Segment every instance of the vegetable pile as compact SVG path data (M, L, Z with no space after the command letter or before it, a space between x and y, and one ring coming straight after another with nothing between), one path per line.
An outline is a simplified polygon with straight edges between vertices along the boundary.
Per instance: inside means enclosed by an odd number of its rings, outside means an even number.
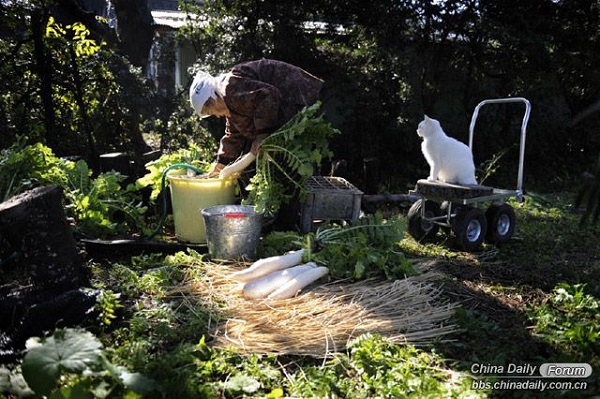
M398 246L404 235L405 229L404 223L400 218L385 220L380 212L353 221L349 226L345 226L329 224L312 233L302 236L292 232L273 232L264 237L261 252L265 257L257 261L249 268L233 273L230 277L245 284L241 295L248 299L285 299L293 297L309 285L328 274L334 279L359 280L384 275L389 281L416 274L412 265L400 250ZM285 255L276 255L288 251Z
M235 280L246 283L241 294L248 299L288 299L294 297L304 288L319 279L327 275L329 271L327 267L319 267L315 262L308 262L300 265L305 250L298 250L279 256L274 256L258 260L249 268L232 274L231 277Z
M323 225L314 233L309 233L303 236L293 232L272 232L264 237L261 246L261 253L268 257L276 253L302 248L305 250L304 261L313 261L329 268L332 278L358 280L379 276L392 280L416 274L411 263L400 249L399 244L403 238L406 228L404 218L396 218L384 219L382 213L378 212L352 221L349 225L329 224Z
M399 243L405 235L405 222L399 218L385 220L380 212L376 213L354 220L349 227L334 225L319 228L314 235L308 234L307 245L311 252L309 259L326 266L330 269L331 276L335 278L358 280L383 274L388 279L393 280L415 274L412 265L400 250Z

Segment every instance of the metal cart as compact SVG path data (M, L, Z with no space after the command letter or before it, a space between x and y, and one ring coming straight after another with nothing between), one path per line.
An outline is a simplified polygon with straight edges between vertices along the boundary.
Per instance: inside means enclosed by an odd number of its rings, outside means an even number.
M480 185L466 186L429 181L424 179L418 181L414 190L408 193L420 197L410 208L408 214L408 231L418 241L432 240L437 234L440 227L449 228L456 239L458 246L465 251L476 251L486 241L493 244L500 244L509 240L513 235L516 223L514 209L503 201L513 196L521 203L523 196L522 188L526 131L531 109L530 101L521 97L484 100L477 105L473 113L469 129L469 146L473 152L473 138L475 126L480 109L486 104L522 103L526 106L521 126L520 149L516 190L501 189ZM483 204L488 205L484 213Z

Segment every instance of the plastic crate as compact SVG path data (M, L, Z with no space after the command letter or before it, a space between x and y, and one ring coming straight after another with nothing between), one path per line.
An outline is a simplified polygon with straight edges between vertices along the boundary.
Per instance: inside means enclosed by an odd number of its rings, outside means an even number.
M320 220L354 220L358 218L360 213L362 192L344 179L339 177L312 176L307 183L307 195L301 210L301 231L305 233L313 231L315 226L314 222Z

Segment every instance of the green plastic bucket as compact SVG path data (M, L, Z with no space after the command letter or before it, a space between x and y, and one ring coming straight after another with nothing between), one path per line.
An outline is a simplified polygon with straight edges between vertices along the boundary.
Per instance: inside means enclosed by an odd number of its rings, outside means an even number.
M204 178L196 176L188 176L186 171L176 170L167 174L170 185L176 239L191 243L206 243L206 234L204 221L199 213L201 209L218 205L231 204L235 203L235 180L229 179L222 179Z
M238 259L249 260L255 260L257 256L257 251L260 240L262 225L262 214L256 212L253 206L241 205L222 205L203 209L201 212L205 221L209 254L213 259L234 260Z

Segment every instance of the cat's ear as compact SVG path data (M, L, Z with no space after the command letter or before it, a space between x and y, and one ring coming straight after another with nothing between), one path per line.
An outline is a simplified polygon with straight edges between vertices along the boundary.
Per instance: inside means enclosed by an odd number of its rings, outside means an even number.
M424 114L424 120L426 121L428 121L432 118L428 117L428 115Z

